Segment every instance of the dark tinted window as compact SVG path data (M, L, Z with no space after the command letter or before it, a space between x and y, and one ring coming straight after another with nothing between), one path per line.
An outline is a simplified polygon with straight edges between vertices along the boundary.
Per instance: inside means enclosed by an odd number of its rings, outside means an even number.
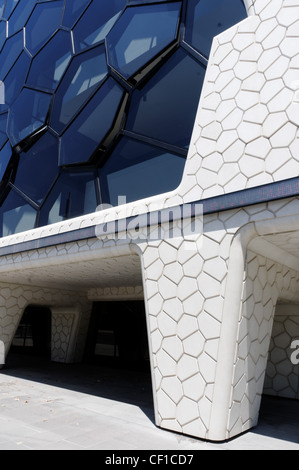
M23 26L29 17L36 3L36 0L19 0L19 1L12 14L9 20L9 26L8 31L10 36L11 35L20 30L24 27Z
M20 159L16 176L14 183L20 190L37 203L41 203L47 194L55 179L58 173L57 162L58 164L58 140L48 132L39 139L37 143L30 148L27 152L22 152L20 155Z
M62 174L57 181L53 189L42 208L39 223L40 227L41 226L60 221L68 218L75 217L94 212L97 206L96 190L95 185L95 173L91 171L87 172L76 172L70 173L66 172Z
M129 77L135 73L167 46L175 39L177 32L181 3L174 3L172 4L153 4L140 7L131 7L127 9L107 37L108 56L110 64L125 77Z
M7 113L0 115L0 149L8 139L7 132L6 134L7 118ZM2 155L1 153L1 157L2 159Z
M3 147L1 151L0 168L0 181L1 181L4 175L8 165L10 159L12 154L11 146L10 145L8 141L4 147Z
M26 27L26 48L34 55L46 41L55 31L59 26L61 22L64 0L59 1L43 3L36 5Z
M116 116L119 107L124 93L122 88L110 77L76 119L63 135L61 139L61 147L60 164L63 165L86 162L97 148L110 129Z
M11 107L9 113L8 124L7 131L12 144L15 145L24 139L44 125L51 99L51 95L44 93L38 92L28 89L24 89Z
M90 0L66 0L66 4L63 19L63 25L71 28L77 20L87 6L90 2Z
M104 46L99 46L74 58L71 63L57 91L55 98L51 121L51 125L56 131L60 133L80 109L83 104L89 99L99 85L106 77L108 71L106 61L105 50Z
M189 146L193 126L205 73L205 68L199 64L196 60L182 50L178 50L168 61L146 86L141 89L134 92L126 129L132 130L140 134L183 147Z
M243 0L188 0L186 28L186 42L197 49L200 52L208 58L213 38L225 30L247 17L247 13L244 4Z
M7 236L12 234L17 233L31 229L35 227L36 217L37 213L27 202L16 193L12 189L9 194L0 208L0 234L2 231L2 236Z
M100 171L100 178L102 190L104 191L104 202L117 206L119 196L126 196L126 201L129 202L169 191L175 189L180 183L185 162L185 158L159 148L127 138L122 138L121 143L117 146L107 162Z
M5 89L5 101L4 105L0 105L0 109L7 109L7 107L11 105L18 95L25 81L28 71L30 64L30 60L28 56L25 52L22 52L20 56L17 60L15 64L6 77L4 81Z
M72 52L72 47L70 33L63 31L59 31L54 36L46 45L35 57L32 62L32 64L27 82L29 85L54 90L57 86L70 61Z
M120 13L126 4L126 0L94 0L75 26L74 31L74 39L76 51L93 45L105 39L106 36L117 19Z
M5 44L1 52L0 73L0 80L3 80L11 68L18 57L21 53L23 48L23 33L19 31L19 33L8 39Z

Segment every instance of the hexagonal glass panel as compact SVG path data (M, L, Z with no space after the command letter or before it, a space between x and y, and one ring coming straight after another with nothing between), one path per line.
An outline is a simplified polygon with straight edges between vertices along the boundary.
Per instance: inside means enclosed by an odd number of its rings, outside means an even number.
M6 21L0 21L0 49L2 48L6 39L6 29L7 25Z
M80 19L73 30L75 47L76 50L84 49L104 40L106 36L118 18L120 13L126 5L126 0L94 0Z
M153 4L135 7L136 6L128 7L107 37L108 62L122 75L127 78L135 74L138 70L144 66L171 43L176 39L180 15L181 3L177 3L157 4Z
M25 201L25 200L12 190L10 192L2 205L0 209L0 235L4 237L12 234L19 233L24 231L29 230L35 227L36 218L37 214L36 210Z
M14 182L14 185L35 202L39 204L43 201L52 185L53 184L58 173L58 139L49 133L45 133L28 151L20 153L20 158L16 175ZM39 176L34 178L33 175Z
M66 0L66 2L64 14L62 24L67 27L72 28L72 27L86 8L91 1L92 0Z
M4 80L5 77L21 53L23 49L23 32L19 32L7 40L1 52L0 75L0 80Z
M61 141L60 165L66 165L87 162L99 146L113 125L116 116L124 95L124 91L115 80L110 77L103 85L63 135Z
M36 3L36 0L19 0L13 11L12 15L10 17L8 27L8 34L11 35L22 29L24 25L29 17Z
M32 61L32 63L28 77L27 84L35 87L53 90L57 87L59 82L67 67L71 59L72 53L72 46L70 33L65 31L58 31L35 57Z
M12 150L9 142L7 142L1 150L0 167L0 181L1 181L4 175L12 155Z
M74 117L79 111L82 106L91 96L106 77L108 72L105 52L105 48L101 45L73 58L70 65L61 82L57 90L55 97L51 120L51 126L56 132L61 133L65 127Z
M5 18L9 18L9 17L16 6L19 0L6 0L6 3L3 15Z
M126 203L173 190L180 184L185 164L185 158L160 148L124 137L115 149L104 166L99 170L101 186L103 193L103 201L117 207L119 196L126 196Z
M0 110L6 110L13 102L16 98L20 92L24 84L28 71L30 64L30 60L28 55L23 51L6 77L4 81L5 91L5 95L4 104L0 104Z
M96 187L96 176L94 171L75 171L71 172L65 172L61 174L56 183L42 207L40 213L39 226L43 226L49 224L57 222L73 217L77 217L86 214L94 212L97 206Z
M209 55L213 39L216 36L227 29L236 24L248 16L243 0L188 0L188 4L186 22L186 31L185 38L186 42L195 48L207 58Z
M7 131L12 145L14 146L43 126L45 122L49 108L50 103L52 96L48 94L27 89L23 89L19 96L10 108L9 113Z
M63 0L53 2L41 3L36 5L27 23L25 32L26 44L27 49L34 55L51 36L60 25L62 17L64 2Z
M194 121L196 114L205 73L205 68L191 56L181 49L176 52L142 89L134 91L128 116L126 128L140 134L162 141L182 147L188 147L190 140Z

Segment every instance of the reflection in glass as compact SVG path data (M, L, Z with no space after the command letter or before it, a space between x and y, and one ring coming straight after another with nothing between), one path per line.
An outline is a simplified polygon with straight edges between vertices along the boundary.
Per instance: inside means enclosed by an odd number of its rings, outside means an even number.
M23 48L23 32L19 32L19 33L8 39L5 44L1 52L0 75L0 80L4 80L5 77L13 65L14 63L21 53Z
M76 25L73 30L74 36L75 49L78 50L94 45L99 42L104 40L106 36L114 24L123 8L126 6L126 0L103 0L99 1L93 1Z
M99 171L101 187L104 193L103 196L104 202L117 207L119 196L126 196L126 201L129 202L166 192L175 189L179 184L181 180L186 159L165 150L147 144L123 137L121 141L115 149L106 163Z
M9 20L8 32L10 36L11 35L22 29L25 23L29 17L36 3L36 0L19 0L19 1L12 14Z
M189 0L188 3L186 25L185 41L195 48L207 58L209 55L211 46L214 37L247 17L247 14L243 0Z
M127 123L126 128L140 134L162 141L182 147L188 147L190 140L199 100L205 73L205 68L192 57L181 49L176 52L168 61L142 89L134 91Z
M87 162L111 128L124 94L123 89L110 77L99 90L91 101L90 101L63 135L61 139L61 146L60 165L65 165L75 163Z
M125 77L128 78L135 73L150 60L154 57L173 41L176 37L181 5L180 3L171 3L167 4L153 4L140 7L131 7L127 9L107 37L107 42L108 56L110 64Z
M60 26L62 15L64 0L59 0L59 1L37 4L26 26L26 48L34 55L40 48L51 36L56 29Z
M40 213L39 226L41 226L57 222L70 218L75 217L94 212L97 206L97 201L95 183L96 178L94 171L87 171L85 172L66 172L61 174L50 194L43 205Z
M18 95L24 83L30 64L30 60L28 56L25 52L22 52L20 56L6 77L4 81L5 89L5 103L0 105L0 110L6 110L8 106L10 106Z
M23 89L21 93L11 107L9 113L7 132L13 146L20 142L44 125L51 99L51 95L45 93L34 91L30 89Z
M104 46L99 46L85 53L75 57L72 61L56 93L53 108L51 122L51 127L60 133L80 109L83 104L89 99L99 85L106 77L108 73Z
M6 134L7 118L7 113L0 115L0 149L8 139L7 132ZM1 153L0 159L2 158L2 154Z
M6 39L6 22L4 21L0 21L0 49L2 48Z
M12 190L11 190L0 209L0 233L3 237L22 232L31 229L35 227L36 217L37 214L34 208L28 204L25 200Z
M17 4L19 0L6 0L6 4L3 16L7 19L11 14Z
M70 33L63 31L58 31L53 37L39 53L35 57L32 62L27 82L29 85L43 88L53 90L56 88L70 61L72 53L72 47Z
M58 173L57 162L58 164L58 141L54 136L49 133L45 133L27 152L21 152L18 168L14 182L14 185L18 188L35 202L37 203L41 203L47 194L55 179ZM33 175L39 176L34 179Z
M90 0L66 0L66 4L62 24L67 27L71 28L77 20L87 6L90 2Z

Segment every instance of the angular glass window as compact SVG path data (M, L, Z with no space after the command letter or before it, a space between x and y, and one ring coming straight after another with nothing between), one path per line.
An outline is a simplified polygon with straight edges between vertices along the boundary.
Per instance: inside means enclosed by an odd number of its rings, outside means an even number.
M19 0L6 0L6 4L3 16L7 19L9 17L16 6Z
M58 31L35 57L32 61L32 63L27 81L27 84L31 86L53 90L56 88L71 59L72 53L72 46L70 33L65 31Z
M188 147L193 129L194 121L196 114L205 73L205 67L198 62L184 51L179 49L142 89L134 91L128 116L126 127L127 129L146 136L175 145L182 147Z
M136 6L128 7L107 37L108 61L116 70L126 78L128 78L133 75L176 39L180 15L181 3L153 4L142 6Z
M23 49L23 32L19 32L7 40L1 52L0 75L0 80L4 80L5 77L21 53Z
M43 201L52 185L53 184L58 173L58 140L51 133L46 133L26 152L20 153L20 158L16 175L14 182L14 185L35 202L39 204Z
M51 120L51 126L56 132L61 133L66 126L73 118L83 105L96 90L106 77L108 72L106 60L105 50L104 46L99 46L73 58L68 69L63 78L58 88L55 96Z
M247 17L247 12L243 0L188 0L187 16L186 21L186 29L185 38L186 42L196 49L208 59L212 43L214 37Z
M123 137L109 158L105 165L99 171L101 188L103 192L103 202L118 206L118 196L126 196L126 201L130 202L134 201L173 190L179 185L182 177L185 164L185 158L157 147L152 146L148 144Z
M84 49L104 40L110 30L119 16L120 13L126 5L126 0L100 0L102 1L94 0L73 29L75 48L77 50Z
M50 224L74 217L76 217L90 213L95 212L96 208L98 204L96 194L96 185L95 187L96 176L94 171L87 171L85 172L65 172L61 174L52 190L47 198L40 211L39 226Z
M62 25L71 28L79 18L91 0L66 0L66 2Z
M63 11L64 0L59 0L59 1L37 4L34 9L32 14L29 19L26 26L26 48L34 55L51 36L60 25Z
M60 165L66 165L87 162L106 136L112 127L124 95L124 91L113 78L109 78L103 85L63 135L61 139Z
M30 64L30 60L28 56L25 52L22 52L20 56L6 77L4 81L5 91L5 103L0 105L0 110L6 110L13 102L20 92L24 84L28 71Z
M1 181L4 175L12 155L12 150L9 142L7 142L1 150L0 153L0 181Z
M18 194L11 190L0 209L0 233L3 237L29 230L35 227L36 218L37 214L36 210L31 206L22 198Z
M3 146L8 139L7 132L6 134L7 120L7 113L0 115L0 148ZM1 158L1 152L0 154L0 160Z
M12 146L14 146L43 126L45 122L49 108L50 103L52 96L48 94L27 89L23 89L19 96L13 104L9 111L8 124L7 130Z
M19 0L19 1L14 9L12 14L9 20L8 31L9 35L11 35L22 29L24 25L29 17L36 3L36 0Z

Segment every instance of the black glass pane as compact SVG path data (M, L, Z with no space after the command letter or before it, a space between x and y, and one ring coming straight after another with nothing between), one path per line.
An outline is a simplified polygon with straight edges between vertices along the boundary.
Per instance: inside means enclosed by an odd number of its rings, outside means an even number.
M110 77L104 84L93 98L83 110L61 138L61 146L60 165L65 165L75 163L87 162L111 128L124 94L123 89Z
M51 120L51 127L59 133L61 133L65 127L74 117L81 107L90 97L99 85L106 77L108 72L106 60L105 50L104 46L99 46L76 57L72 60L70 65L60 84L55 96Z
M90 2L90 0L66 0L66 4L62 24L67 27L71 28L79 18L87 6Z
M57 162L58 164L58 141L55 137L48 133L45 133L38 141L35 145L34 145L26 152L21 153L15 180L14 182L15 186L37 203L41 203L47 194L55 179L58 173Z
M5 77L21 53L23 49L23 32L20 32L15 35L7 40L1 52L0 73L0 80L4 80Z
M5 7L3 16L6 18L8 18L9 17L16 6L19 0L6 0L6 5Z
M101 186L104 191L104 202L112 204L114 206L118 205L118 196L126 196L127 203L133 201L173 190L179 185L182 177L185 164L185 159L177 155L141 142L135 141L131 139L123 138L114 151L105 165L100 171L100 176Z
M34 55L40 48L51 36L60 25L63 11L64 0L59 1L43 3L36 5L31 16L30 17L26 26L26 48Z
M16 193L12 189L0 209L0 232L2 236L7 236L29 230L35 227L36 217L37 213L29 204Z
M12 150L10 145L8 141L7 144L2 148L0 156L0 181L1 181L4 175L11 157L12 155Z
M8 109L6 108L11 105L16 98L20 92L24 84L28 71L30 64L30 60L28 56L24 51L22 53L9 73L6 77L4 81L5 91L5 101L4 105L0 105L0 110Z
M105 39L106 36L117 19L119 14L126 5L126 0L94 0L80 19L73 30L76 51L93 45Z
M173 41L176 37L181 5L180 3L171 3L167 4L154 4L136 7L131 7L127 9L107 37L107 44L108 56L110 64L125 77L129 77L135 73Z
M23 90L10 109L9 114L7 131L12 144L14 146L40 128L45 122L51 99L51 95L27 89L23 89Z
M128 116L126 128L140 134L183 147L188 147L193 129L193 125L196 114L205 73L205 68L197 61L182 50L178 50L167 62L142 89L134 92Z
M42 88L54 90L57 86L70 61L72 53L72 47L70 33L63 31L58 31L55 35L35 57L32 62L27 82L29 85Z
M4 114L0 115L0 149L8 139L7 132L6 134L7 120L7 114ZM0 160L1 158L1 153L0 155Z
M61 174L50 194L42 207L40 214L39 226L41 226L90 213L95 212L98 203L97 203L95 183L95 173L91 171L87 172L78 172L68 173L68 172Z
M188 0L188 4L186 24L186 34L185 36L186 42L195 48L208 58L212 42L214 37L247 17L246 9L243 0Z
M20 30L21 30L29 17L36 3L36 0L19 0L19 1L12 14L9 20L9 24L8 29L9 35L11 35Z

